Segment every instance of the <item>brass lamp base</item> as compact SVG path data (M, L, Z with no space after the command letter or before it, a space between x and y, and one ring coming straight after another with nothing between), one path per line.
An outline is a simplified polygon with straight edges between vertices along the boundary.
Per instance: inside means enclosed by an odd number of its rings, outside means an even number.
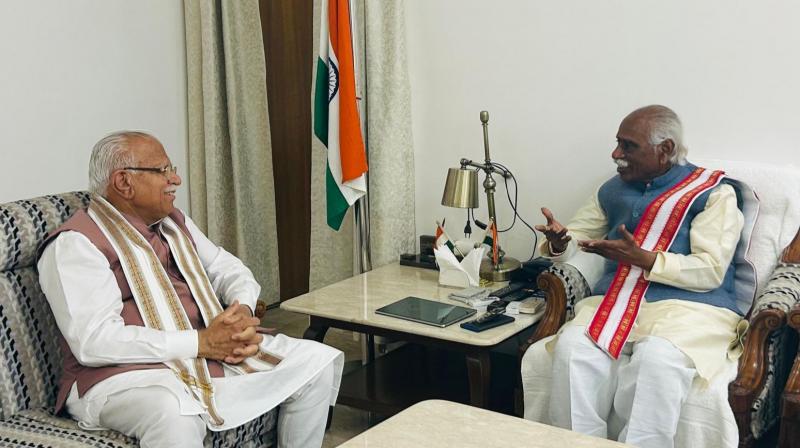
M510 281L510 274L521 267L521 262L511 257L504 257L497 267L497 268L494 267L490 258L484 258L481 263L480 270L480 277L493 282L497 282Z

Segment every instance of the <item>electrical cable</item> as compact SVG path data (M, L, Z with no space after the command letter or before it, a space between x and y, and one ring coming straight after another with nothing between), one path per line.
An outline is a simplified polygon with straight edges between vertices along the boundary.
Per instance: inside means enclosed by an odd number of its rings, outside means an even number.
M518 202L518 184L514 175L507 167L497 162L492 162L492 165L502 170L505 175L506 172L513 182L515 191L513 200L512 200L508 183L508 176L503 175L504 182L509 203L514 213L514 217L510 226L503 230L498 230L498 232L506 232L512 229L516 222L517 216L523 224L531 230L534 236L534 244L532 254L528 261L532 260L535 255L536 248L538 245L538 235L536 230L524 220L524 219L518 212L517 206Z

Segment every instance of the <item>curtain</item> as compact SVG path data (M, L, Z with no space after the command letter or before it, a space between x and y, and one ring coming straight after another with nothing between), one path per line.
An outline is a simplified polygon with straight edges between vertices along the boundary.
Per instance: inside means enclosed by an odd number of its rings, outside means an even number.
M410 86L407 66L404 1L354 0L355 29L360 92L366 92L361 103L362 115L366 115L366 139L369 161L368 185L372 263L374 268L390 263L398 263L400 253L415 251L414 165L411 127ZM325 222L325 184L326 148L312 135L312 218L310 284L312 290L351 276L354 272L353 224L352 207L339 232L330 229ZM314 0L314 64L318 58L320 9L320 0Z
M267 103L265 60L258 0L184 0L188 99L189 189L192 218L211 239L239 257L251 270L262 287L261 299L268 303L279 301L278 257L272 159Z
M411 123L411 97L407 61L405 14L405 6L403 1L366 0L363 5L366 31L365 45L366 49L366 84L369 161L370 228L373 267L399 262L399 254L415 252L415 201L414 156Z

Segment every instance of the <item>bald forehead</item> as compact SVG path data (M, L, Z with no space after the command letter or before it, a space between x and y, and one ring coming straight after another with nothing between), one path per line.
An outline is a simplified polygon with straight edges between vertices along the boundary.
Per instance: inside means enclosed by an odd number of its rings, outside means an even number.
M134 136L129 140L128 147L128 151L134 156L136 160L141 162L146 161L156 161L154 162L168 161L167 156L162 144L155 138L148 136Z
M617 136L633 138L648 138L650 131L652 114L647 111L637 110L625 117L620 124L618 134Z

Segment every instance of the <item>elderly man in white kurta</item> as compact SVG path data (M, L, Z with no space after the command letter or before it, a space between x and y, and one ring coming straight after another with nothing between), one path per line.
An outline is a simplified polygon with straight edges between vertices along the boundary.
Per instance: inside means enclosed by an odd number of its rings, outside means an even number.
M662 106L648 106L630 113L620 125L612 157L618 168L618 175L604 183L564 228L547 208L542 210L548 224L538 227L547 237L540 250L557 261L566 261L580 249L606 258L605 272L593 289L594 296L577 303L575 316L547 346L554 356L549 420L552 424L599 437L609 437L608 419L613 412L625 422L617 439L641 447L672 447L682 405L696 375L708 382L725 368L730 341L735 340L737 324L741 318L734 294L734 269L731 263L743 224L734 188L723 181L724 173L701 169L687 162L680 121L674 111Z
M95 145L90 162L90 190L94 193L88 210L81 210L48 237L41 250L38 264L41 285L63 336L64 367L56 408L64 408L85 429L111 428L136 438L145 447L201 447L207 430L220 431L239 426L279 406L278 443L281 447L320 447L330 406L335 403L341 378L342 352L315 342L258 333L259 320L252 315L261 288L241 261L210 241L186 215L172 205L181 180L159 141L146 133L121 131L107 136ZM229 306L223 310L220 300Z

